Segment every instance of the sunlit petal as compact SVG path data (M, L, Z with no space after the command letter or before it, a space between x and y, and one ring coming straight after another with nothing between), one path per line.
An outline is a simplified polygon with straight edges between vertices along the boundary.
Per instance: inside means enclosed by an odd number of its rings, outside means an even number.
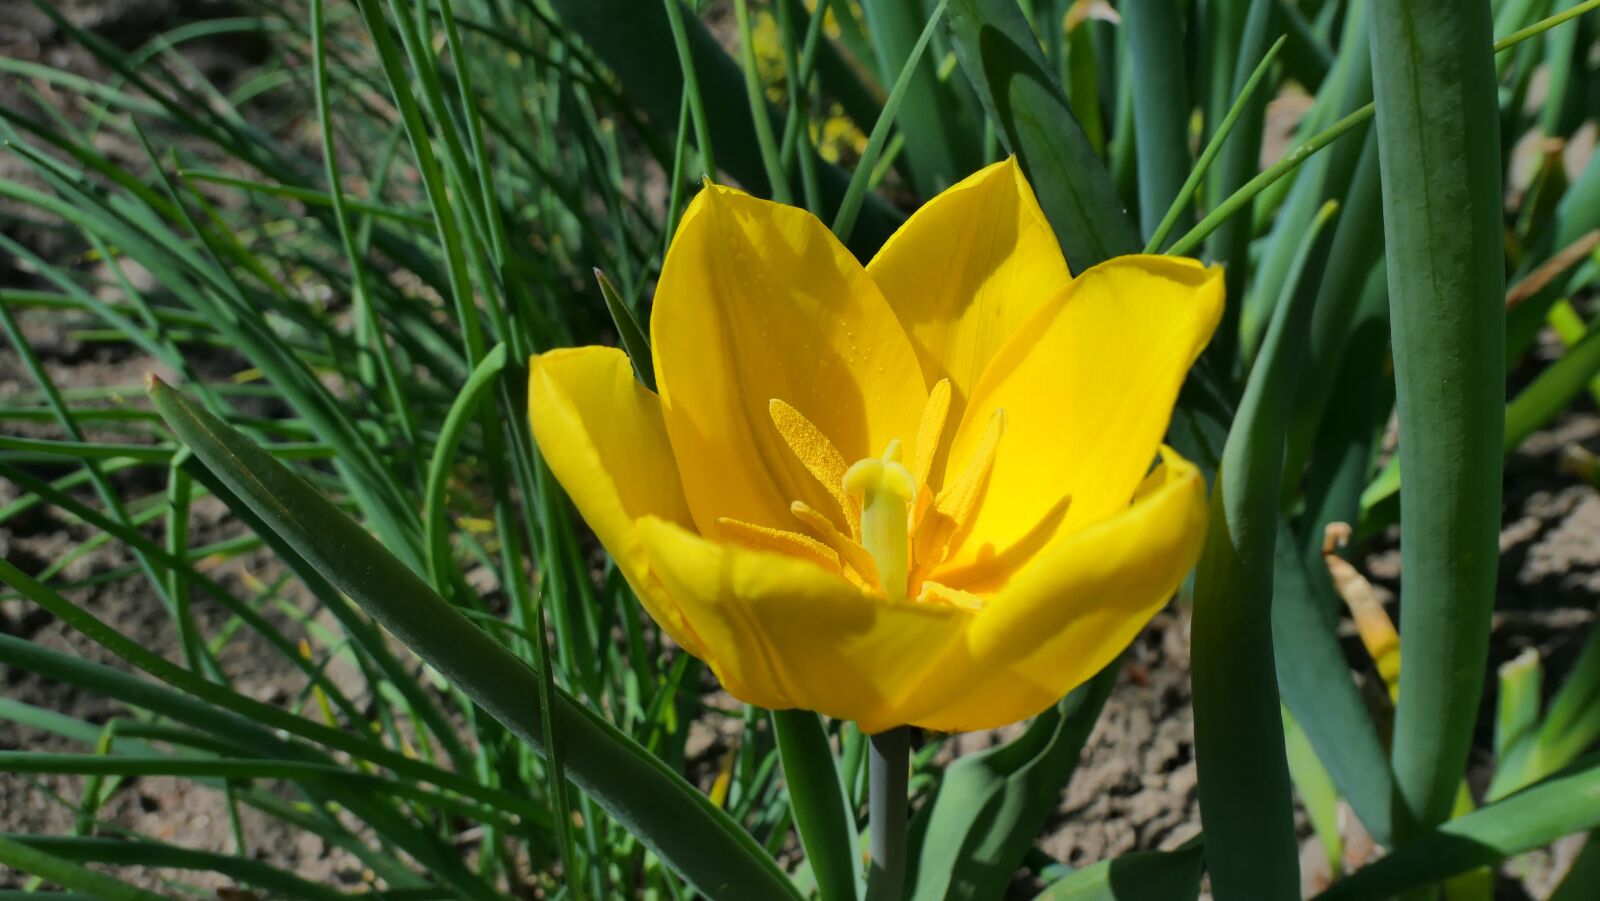
M548 352L530 359L529 414L532 430L547 463L652 616L678 644L700 656L700 642L649 569L635 523L645 515L686 526L691 522L656 396L637 382L625 353L612 348L588 347Z
M926 203L886 242L867 268L910 336L929 386L948 377L953 389L953 410L958 416L989 360L1037 307L1057 296L1071 279L1062 251L1014 157L981 170Z
M841 576L794 557L713 542L669 522L646 519L640 526L649 561L703 642L705 658L729 692L744 701L771 708L799 707L858 722L868 733L898 725L899 694L918 684L972 618L972 612L949 605L895 603L867 594Z
M1065 535L1027 563L973 619L961 642L953 647L897 712L908 722L944 732L998 727L1039 713L1112 660L1177 589L1198 557L1204 538L1207 504L1204 480L1194 466L1167 449L1163 463L1137 488L1135 502L1127 509L1081 531Z
M730 188L711 185L701 191L684 216L664 264L651 323L656 372L667 427L694 522L703 534L713 534L718 518L726 517L769 527L790 527L789 503L800 499L847 525L831 492L812 476L781 437L768 411L771 400L783 401L816 427L848 461L879 452L892 439L913 441L926 392L913 349L875 284L836 238L810 212L756 199Z
M949 560L933 577L954 587L970 588L948 571L1005 555L1023 539L1038 540L1041 532L1072 531L1125 508L1154 459L1184 377L1216 327L1224 303L1221 269L1169 257L1133 256L1114 259L1080 274L1061 299L1038 310L1000 351L983 374L953 440L946 473L957 473L982 451L987 423L997 410L1005 410L1006 428L973 519L956 538Z

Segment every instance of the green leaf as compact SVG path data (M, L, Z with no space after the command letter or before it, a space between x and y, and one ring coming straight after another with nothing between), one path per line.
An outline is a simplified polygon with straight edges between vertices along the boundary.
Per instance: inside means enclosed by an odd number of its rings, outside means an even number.
M536 748L547 740L541 725L538 674L441 598L411 570L398 562L365 530L249 440L157 379L149 391L158 411L187 446L274 531L332 583L514 734ZM670 768L562 691L552 698L551 719L572 779L609 814L706 895L716 898L798 898L792 884L743 829Z
M1227 294L1224 315L1206 352L1215 362L1226 384L1236 384L1236 371L1243 371L1238 358L1239 324L1244 298L1252 224L1247 216L1223 220L1207 240L1207 255L1224 266ZM1209 113L1214 120L1231 98L1240 95L1251 76L1251 61L1261 57L1273 43L1278 2L1245 3L1240 0L1221 0L1207 5L1207 11L1221 9L1221 16L1237 15L1246 8L1235 46L1227 46L1231 34L1213 33L1211 77L1231 87L1226 93L1214 94ZM1238 189L1260 168L1260 152L1269 91L1257 91L1245 103L1245 107L1215 166L1208 172L1207 197L1222 199ZM1223 79L1224 72L1231 67L1231 78Z
M1273 579L1287 417L1336 206L1329 202L1307 233L1230 429L1212 491L1211 522L1195 576L1192 638L1195 738L1202 822L1207 836L1205 854L1217 899L1298 899L1299 891L1298 859L1272 637Z
M948 17L957 58L1010 151L1017 155L1074 273L1114 256L1134 252L1139 248L1138 233L1103 162L1095 153L1052 73L1034 34L1015 0L952 0Z
M846 799L826 732L818 715L808 710L774 710L771 715L790 806L821 901L843 901L857 898L857 886L861 876L861 858L855 818Z
M557 13L615 72L627 95L663 128L675 123L685 83L673 42L663 38L671 32L665 7L633 0L551 0ZM679 9L685 17L686 37L695 63L702 102L718 165L754 194L767 195L771 191L740 69L701 22ZM850 245L859 258L868 259L902 219L888 204L870 194L863 203L858 231ZM819 164L819 185L830 213L844 197L848 176L835 165Z
M841 242L849 244L864 197L868 195L869 182L896 118L896 114L912 83L916 68L946 8L946 0L940 0L925 23L921 33L886 100L878 121L874 124L870 137L833 222L832 229Z
M1586 901L1600 895L1600 833L1592 832L1578 857L1572 864L1563 880L1550 896L1548 901Z
M1035 718L1021 736L1002 746L960 758L947 769L934 794L913 825L912 854L917 863L910 875L914 882L910 897L918 901L941 899L988 899L1000 897L1056 804L1059 794L1074 770L1083 747L1116 680L1121 664L1120 657L1053 707Z
M1510 749L1527 737L1538 726L1543 671L1537 649L1530 647L1524 649L1519 655L1499 666L1495 722L1494 751L1496 758L1504 760Z
M1285 523L1280 523L1275 549L1272 612L1274 661L1280 695L1340 791L1374 839L1385 843L1389 828L1392 785L1387 753L1351 675L1336 629L1335 611L1324 597L1314 592L1298 540Z
M1568 765L1600 738L1600 628L1592 628L1583 648L1561 686L1550 701L1547 712L1529 737L1522 741L1512 743L1509 753L1502 758L1487 792L1489 800L1497 800Z
M1550 843L1560 837L1600 826L1600 759L1592 756L1576 767L1523 791L1414 836L1406 845L1318 894L1313 901L1379 901Z
M1394 838L1399 842L1448 818L1467 762L1483 681L1497 570L1505 386L1502 368L1485 363L1505 358L1504 269L1499 117L1485 113L1497 108L1490 6L1433 0L1388 0L1372 4L1370 19L1400 439L1399 456L1408 481L1401 498L1402 609L1402 669L1392 754L1396 789Z
M1507 405L1504 415L1503 451L1508 454L1567 407L1575 396L1585 388L1600 369L1600 328L1591 328L1577 344L1566 350L1562 357L1543 372ZM1414 483L1408 475L1405 481L1408 487Z
M628 355L639 381L654 392L656 387L652 350L645 330L604 272L596 268L594 273L608 311L617 330L619 340Z
M51 855L63 861L190 870L215 872L248 885L255 886L281 896L314 901L334 901L348 897L345 893L298 877L247 856L198 851L140 838L129 839L34 835L19 835L7 837L0 836L0 842L14 840L40 854ZM128 897L161 897L154 895L120 896L107 894L105 898Z
M72 890L81 891L90 897L107 901L162 901L163 896L124 883L111 877L91 871L58 856L50 854L0 834L0 862L19 872L34 875L50 883Z
M953 82L941 82L936 75L934 57L919 54L918 60L912 61L913 50L924 27L927 4L916 0L864 0L862 6L870 29L880 78L885 85L896 82L908 64L914 66L896 118L906 139L906 153L914 186L926 200L981 167L980 130L970 120Z
M1343 847L1338 806L1339 798L1338 791L1325 767L1291 713L1285 707L1282 711L1285 737L1286 756L1294 786L1320 843L1323 847L1331 873L1338 875L1342 869Z
M1197 839L1174 851L1131 852L1081 869L1052 884L1036 897L1034 901L1195 901L1199 895L1204 858L1200 843Z
M1159 225L1168 230L1175 226L1186 228L1193 223L1193 210L1187 198L1178 203L1186 176L1192 169L1188 145L1190 109L1184 74L1184 18L1167 0L1127 0L1120 6L1129 48L1129 77L1132 83L1135 144L1138 171L1139 219L1142 236L1151 243ZM1177 216L1170 224L1162 220L1168 210L1176 208Z
M424 522L427 571L434 585L442 586L448 583L452 564L447 533L446 481L465 431L483 396L506 364L505 344L498 344L485 355L470 375L449 410L440 431L429 466L424 501Z

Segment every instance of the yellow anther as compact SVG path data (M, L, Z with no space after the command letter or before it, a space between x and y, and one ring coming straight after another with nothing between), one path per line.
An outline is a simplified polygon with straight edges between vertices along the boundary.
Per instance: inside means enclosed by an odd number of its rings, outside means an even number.
M939 448L951 403L952 390L948 378L938 382L930 393L924 408L916 442L913 475L918 485L927 483Z
M908 512L917 487L911 473L900 461L901 451L898 439L892 441L880 457L869 457L855 463L845 473L842 483L846 492L861 499L861 542L874 559L885 595L892 600L905 600L908 591L909 559Z
M963 590L950 587L930 580L922 582L919 592L918 603L945 605L973 611L982 610L983 602L979 596Z
M992 414L978 448L962 474L940 491L920 525L917 535L916 559L920 566L932 566L942 561L948 552L950 543L969 521L976 508L983 487L993 466L999 442L1005 428L1005 411L997 408Z
M832 572L841 572L840 556L832 549L818 541L801 534L722 517L717 520L724 538L755 550L775 552L811 561Z
M777 431L807 471L829 491L842 510L846 527L852 536L859 530L859 518L855 505L845 492L842 484L847 465L843 457L828 438L808 419L791 405L779 399L771 399L769 403L769 415Z
M793 501L790 506L791 513L813 532L814 537L835 552L847 568L847 575L852 572L859 576L862 582L875 585L878 581L877 565L867 550L849 536L845 535L823 514L802 501Z

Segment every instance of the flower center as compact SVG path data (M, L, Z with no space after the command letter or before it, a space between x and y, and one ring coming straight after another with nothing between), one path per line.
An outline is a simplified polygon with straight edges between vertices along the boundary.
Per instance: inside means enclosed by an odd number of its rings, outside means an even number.
M841 479L844 490L861 504L860 541L875 562L881 586L889 600L905 600L908 587L910 551L909 531L911 502L917 490L911 474L900 461L900 441L894 438L881 457L868 457L853 464Z
M902 461L902 442L893 439L881 455L848 464L828 437L795 408L781 400L770 400L769 413L774 426L801 465L826 489L839 510L821 511L801 501L794 501L789 508L805 533L722 519L723 537L760 550L776 551L813 561L892 601L910 600L975 608L983 604L977 596L928 579L929 572L946 560L978 506L1005 423L1004 412L997 410L990 418L979 446L963 470L936 493L928 483L934 461L940 449L951 400L949 381L940 381L930 393L916 437L915 454L909 465Z

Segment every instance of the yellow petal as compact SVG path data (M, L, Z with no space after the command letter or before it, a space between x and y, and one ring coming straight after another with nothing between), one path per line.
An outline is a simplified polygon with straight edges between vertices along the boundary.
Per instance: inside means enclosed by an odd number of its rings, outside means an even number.
M670 247L659 282L651 324L657 378L667 428L695 523L703 534L712 534L721 516L779 529L790 526L789 503L799 499L822 511L838 507L831 494L799 462L772 422L768 402L782 400L817 428L847 461L880 453L891 439L913 440L927 392L911 345L873 281L826 227L805 210L759 200L729 188L709 184L691 203Z
M899 725L891 715L900 709L899 698L913 689L973 618L972 612L954 606L890 601L868 595L839 575L794 557L712 542L671 523L647 518L639 524L649 561L703 642L701 655L731 694L749 703L776 709L795 707L815 710L831 717L855 720L869 733Z
M1062 297L1037 311L1001 349L979 381L951 445L945 479L953 478L982 450L987 422L996 410L1005 410L1006 424L982 498L944 565L930 576L954 587L972 589L947 571L1001 556L1024 538L1034 542L1057 531L1070 532L1125 508L1153 461L1185 375L1217 326L1223 303L1222 269L1170 257L1130 256L1110 260L1079 275ZM1071 498L1062 513L1061 500Z
M959 416L975 384L995 353L1037 307L1058 295L1072 278L1057 241L1014 157L981 170L943 192L915 212L868 264L868 271L883 292L915 346L927 385L949 378L953 389L953 412Z
M667 438L658 398L637 382L625 353L612 347L585 347L538 354L530 360L529 417L534 437L549 467L614 560L652 617L680 646L698 655L700 642L649 569L635 523L646 515L687 526L691 520Z
M1206 489L1202 477L1193 465L1166 449L1164 461L1138 488L1136 501L1124 511L1076 533L1064 535L1029 563L975 616L962 641L951 649L899 711L908 722L938 731L962 731L995 727L1036 715L1099 670L1123 650L1184 580L1201 551L1207 519Z

